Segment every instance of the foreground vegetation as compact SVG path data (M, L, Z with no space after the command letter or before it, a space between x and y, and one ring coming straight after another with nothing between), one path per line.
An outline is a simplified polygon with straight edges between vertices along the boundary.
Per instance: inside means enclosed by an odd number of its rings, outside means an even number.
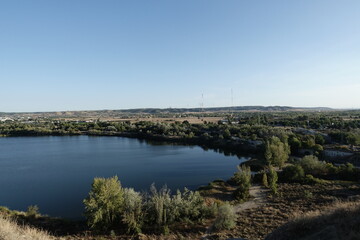
M183 192L177 191L175 195L171 195L170 190L165 186L158 190L152 184L149 194L141 194L130 188L122 188L120 182L116 176L108 179L102 178L95 178L89 196L84 200L85 208L85 213L89 227L92 229L100 231L116 231L125 227L127 233L140 233L145 230L156 231L161 232L165 234L169 233L171 227L177 224L193 224L200 223L209 218L213 218L218 210L222 217L227 210L222 207L218 209L216 205L206 205L203 199L197 191L193 192L185 188ZM224 222L231 221L225 213L225 217L219 218L216 222L219 229L228 227L227 224L219 222Z
M54 240L55 238L51 236L47 233L45 232L32 227L26 226L20 226L14 219L0 215L0 239L3 240L22 240L20 239L27 240Z

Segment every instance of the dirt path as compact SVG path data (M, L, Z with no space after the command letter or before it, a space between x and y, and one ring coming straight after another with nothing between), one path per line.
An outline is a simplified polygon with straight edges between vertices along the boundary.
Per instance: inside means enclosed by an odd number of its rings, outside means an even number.
M266 197L269 191L269 189L265 189L265 188L259 185L253 185L250 189L250 193L251 199L248 201L244 203L239 204L234 206L235 210L237 213L244 210L258 207L263 204L266 203Z

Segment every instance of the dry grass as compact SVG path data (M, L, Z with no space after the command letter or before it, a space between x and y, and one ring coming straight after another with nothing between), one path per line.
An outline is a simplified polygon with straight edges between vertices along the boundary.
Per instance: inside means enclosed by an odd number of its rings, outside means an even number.
M355 202L340 202L321 211L315 211L299 215L295 219L279 228L268 236L265 240L284 240L288 239L297 240L320 240L324 239L335 240L351 240L360 239L360 201Z
M26 226L19 226L15 221L10 218L6 217L0 215L0 240L51 240L55 239L46 233L46 232L38 230L37 229Z

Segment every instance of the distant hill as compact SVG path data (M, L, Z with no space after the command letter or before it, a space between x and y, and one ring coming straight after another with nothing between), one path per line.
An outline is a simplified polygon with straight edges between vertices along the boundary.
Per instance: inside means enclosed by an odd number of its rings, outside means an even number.
M234 107L224 107L202 108L167 108L163 109L159 108L147 108L137 109L117 110L113 110L115 111L127 113L147 113L151 114L158 113L186 113L209 112L226 112L233 111L231 112L252 111L330 111L334 109L321 107L315 108L297 108L285 106L236 106Z
M98 112L99 113L108 113L112 112L123 113L146 113L150 114L163 113L185 113L208 112L226 112L231 111L235 112L246 111L303 111L331 111L335 110L331 108L321 107L308 108L304 107L275 106L235 106L233 107L222 107L200 108L143 108L131 109L109 110L97 110L75 111L70 111L48 112L21 112L24 114L65 114L86 113L90 113L90 112L94 113ZM21 113L15 113L7 112L9 113L2 112L1 114L21 114Z
M143 108L133 109L111 110L98 110L76 111L43 112L33 112L11 113L0 113L0 117L9 116L41 117L108 117L120 117L126 115L149 114L155 115L158 114L175 114L196 113L205 112L209 113L246 112L283 112L304 111L308 112L317 111L335 111L335 109L322 107L308 108L299 107L279 106L236 106L232 107L223 107L201 108Z

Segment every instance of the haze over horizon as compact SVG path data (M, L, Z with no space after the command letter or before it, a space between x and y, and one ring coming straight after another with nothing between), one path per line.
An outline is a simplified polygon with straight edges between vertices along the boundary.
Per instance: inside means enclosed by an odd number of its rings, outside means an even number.
M303 1L215 1L211 0L157 1L106 1L82 0L74 1L18 0L20 1L0 1L0 112L23 112L150 108L199 108L203 102L205 107L238 106L284 106L307 107L360 108L360 14L360 2L355 0L337 1L333 0Z

